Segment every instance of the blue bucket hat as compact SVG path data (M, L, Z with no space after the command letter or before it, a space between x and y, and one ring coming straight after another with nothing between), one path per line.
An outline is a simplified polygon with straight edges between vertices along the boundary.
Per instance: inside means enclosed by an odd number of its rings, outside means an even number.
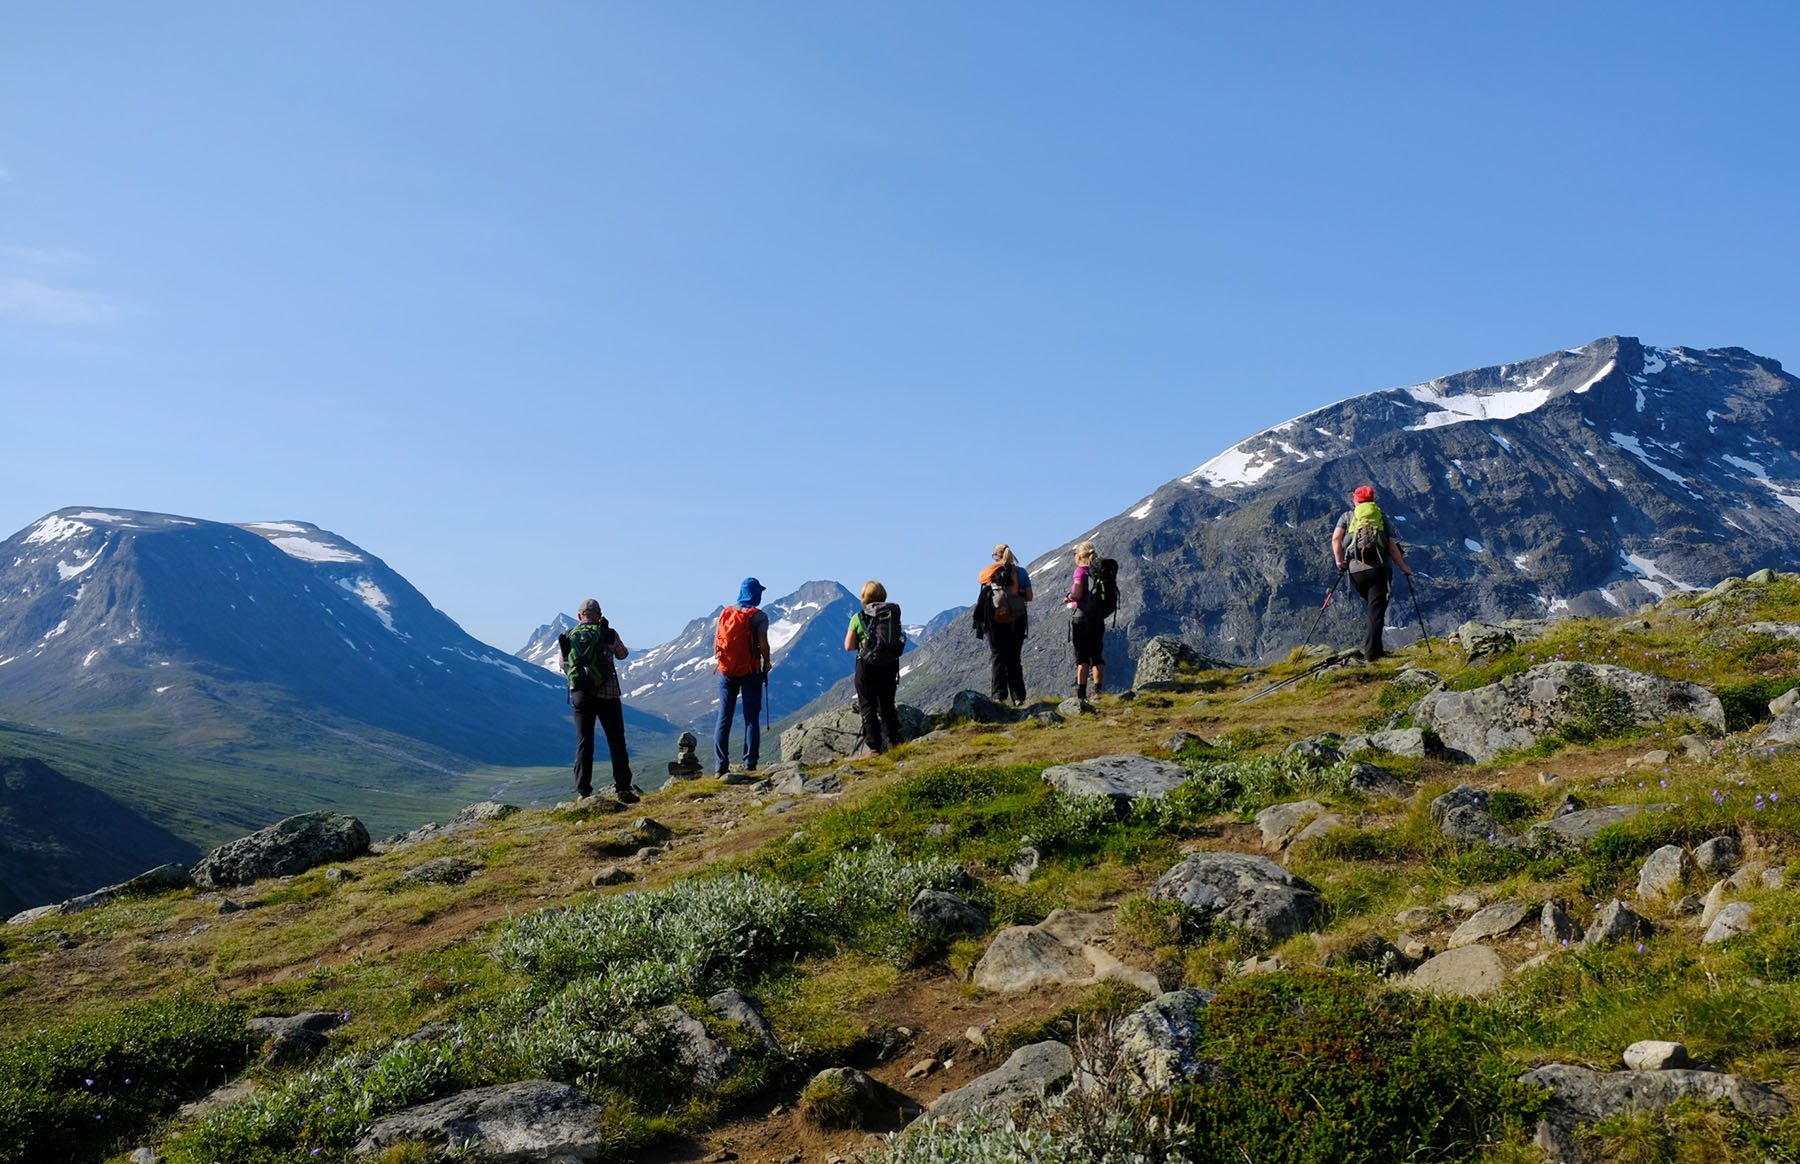
M762 596L766 589L760 581L754 577L747 577L741 582L738 598L738 606L758 606Z

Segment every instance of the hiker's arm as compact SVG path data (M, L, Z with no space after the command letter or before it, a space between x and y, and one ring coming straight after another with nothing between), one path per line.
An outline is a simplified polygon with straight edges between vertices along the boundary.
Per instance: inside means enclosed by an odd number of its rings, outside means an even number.
M1388 551L1391 558L1398 566L1404 576L1410 577L1412 572L1404 557L1402 550L1398 542L1390 535L1388 539Z
M628 657L629 653L628 649L616 632L613 633L612 652L617 659L624 659Z
M1028 602L1032 601L1034 596L1033 589L1028 580L1025 583L1021 584L1018 591L1019 597Z
M1087 591L1087 576L1085 570L1076 572L1072 581L1071 588L1064 602L1069 604L1078 605L1085 599Z
M753 653L759 655L761 660L761 671L766 674L772 668L770 642L769 644L766 615L756 624L753 646Z
M847 630L844 642L844 650L851 651L857 650L859 645L857 632L855 624L853 622Z
M1340 570L1346 567L1344 552L1345 527L1341 524L1334 529L1331 542L1331 549L1336 564Z

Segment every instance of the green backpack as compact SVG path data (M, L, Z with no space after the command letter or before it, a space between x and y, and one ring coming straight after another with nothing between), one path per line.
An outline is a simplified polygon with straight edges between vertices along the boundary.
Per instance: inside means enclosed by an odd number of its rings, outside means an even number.
M1385 516L1374 501L1357 503L1347 530L1345 559L1373 567L1385 563L1388 529Z
M612 634L609 628L593 623L579 623L568 631L569 649L564 663L570 691L594 691L606 686L615 672L611 650Z

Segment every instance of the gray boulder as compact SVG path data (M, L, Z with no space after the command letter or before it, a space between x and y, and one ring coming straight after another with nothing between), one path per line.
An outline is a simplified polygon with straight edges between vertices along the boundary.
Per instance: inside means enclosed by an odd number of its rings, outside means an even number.
M1425 758L1430 750L1430 741L1423 729L1414 727L1385 730L1373 733L1352 735L1342 740L1341 751L1348 756L1361 751L1372 751L1421 759Z
M1062 985L1089 985L1104 980L1120 980L1153 994L1161 989L1154 974L1124 965L1098 942L1106 921L1102 915L1058 909L1038 925L1006 927L996 935L973 969L971 979L977 987L998 993L1017 993Z
M1608 665L1554 661L1472 691L1437 691L1422 698L1413 711L1417 722L1436 731L1452 758L1485 764L1503 751L1530 747L1546 734L1592 721L1597 716L1627 725L1651 726L1676 715L1696 719L1721 735L1725 730L1724 711L1717 697L1703 687Z
M695 1087L704 1091L713 1090L726 1080L739 1063L736 1052L708 1032L702 1023L677 1005L670 1004L654 1009L647 1020L661 1025L675 1036L676 1058L692 1073Z
M1325 735L1317 737L1299 740L1289 745L1286 750L1289 753L1322 765L1334 764L1343 759L1344 752L1341 746L1342 741L1335 735Z
M1645 812L1669 811L1673 804L1618 804L1567 812L1531 826L1525 834L1525 848L1540 853L1569 848L1580 848L1606 828L1621 823Z
M1550 625L1549 620L1532 620L1512 619L1497 624L1472 621L1461 624L1454 637L1470 659L1501 653L1523 642L1532 641L1540 637Z
M1742 860L1742 848L1737 838L1729 835L1722 835L1703 842L1695 848L1693 855L1694 866L1700 873L1717 876L1732 872Z
M1179 901L1202 922L1235 927L1264 942L1279 941L1310 928L1322 909L1322 898L1317 888L1266 858L1247 854L1220 851L1193 853L1167 871L1149 890L1151 900Z
M989 920L987 913L955 893L931 888L923 888L908 907L908 920L922 929L935 934L982 933L986 931Z
M771 790L777 795L786 796L823 795L835 795L843 790L843 779L840 770L808 775L798 769L771 777Z
M602 1159L608 1150L601 1106L573 1087L548 1081L534 1080L475 1089L408 1109L375 1122L355 1150L357 1156L371 1156L401 1142L418 1141L458 1154L457 1159L498 1164L533 1161L586 1162Z
M1749 902L1735 902L1722 906L1713 919L1702 939L1702 944L1715 944L1754 930L1753 908Z
M1201 1030L1195 1014L1216 996L1211 991L1189 988L1160 995L1118 1021L1114 1031L1121 1062L1131 1087L1140 1093L1159 1094L1195 1080L1205 1072L1206 1064L1196 1056L1195 1049Z
M316 812L292 816L258 832L219 847L207 854L193 870L194 884L205 889L219 889L248 884L259 879L297 874L325 863L352 859L368 853L371 841L366 827L356 818L340 813Z
M1353 765L1348 780L1350 786L1372 799L1405 799L1411 795L1412 788L1390 770L1371 763L1358 762Z
M1539 935L1544 945L1551 947L1571 946L1581 941L1584 935L1583 927L1554 900L1546 900L1542 905L1539 916Z
M1690 1056L1684 1044L1672 1041L1642 1040L1627 1047L1622 1056L1626 1067L1635 1071L1656 1071L1687 1068L1691 1066Z
M1140 654L1134 679L1134 687L1138 690L1164 690L1182 686L1182 670L1197 669L1213 665L1213 661L1176 637L1169 635L1156 635L1146 642Z
M845 704L813 717L782 732L780 739L781 761L811 765L835 763L853 757L862 746L860 717L854 704ZM900 703L897 708L904 741L923 737L930 729L929 717L917 707Z
M1613 899L1598 911L1582 942L1583 947L1592 947L1620 942L1635 941L1649 936L1653 932L1650 923L1640 915L1630 909L1617 899Z
M1489 810L1490 794L1464 783L1435 798L1429 808L1431 819L1443 834L1453 839L1469 843L1483 843L1503 837L1504 831Z
M1617 1115L1660 1110L1680 1100L1692 1098L1707 1103L1724 1100L1743 1114L1765 1120L1781 1119L1791 1113L1791 1104L1772 1089L1737 1075L1693 1070L1625 1071L1603 1073L1579 1065L1551 1064L1521 1074L1519 1083L1549 1089L1549 1102L1537 1132L1537 1143L1550 1161L1575 1162L1585 1160L1576 1129Z
M780 1051L780 1044L772 1028L755 1000L744 992L734 988L727 988L716 993L707 1000L709 1008L718 1016L728 1021L736 1023L752 1033L761 1044L770 1051Z
M456 885L465 882L479 870L480 866L474 862L460 857L446 856L433 859L407 870L394 881L390 888L397 890L430 885Z
M1310 799L1304 801L1274 805L1264 809L1256 815L1255 822L1261 833L1263 849L1270 852L1278 852L1285 847L1312 821L1327 812L1325 805Z
M187 868L179 864L170 863L158 866L125 881L60 902L22 911L8 918L7 925L24 925L44 917L54 915L68 916L104 906L119 898L148 896L192 887L194 882Z
M1659 901L1680 895L1693 864L1682 846L1670 844L1661 846L1649 855L1641 867L1637 883L1637 896L1643 901Z
M1800 742L1800 703L1795 703L1774 719L1756 741L1760 745L1776 746L1785 748Z
M246 1024L250 1031L263 1040L261 1060L264 1067L272 1068L292 1065L309 1060L325 1049L328 1044L327 1033L341 1024L345 1017L340 1011L305 1012L291 1016L260 1017L249 1019Z
M966 689L956 693L952 698L944 714L947 719L968 721L983 724L997 724L1014 722L1019 719L1019 710L994 700L976 691Z
M1171 761L1136 755L1111 755L1046 768L1041 776L1045 781L1066 794L1080 796L1107 796L1124 806L1140 798L1159 799L1188 779L1191 773L1183 766Z
M1062 1089L1074 1075L1074 1057L1069 1048L1058 1042L1046 1041L1023 1047L1013 1053L1001 1067L939 1097L926 1111L926 1118L953 1124L975 1115L994 1115L1003 1117L1022 1105L1038 1102Z
M489 822L504 819L518 812L518 806L494 801L485 801L467 806L459 811L445 824L428 824L385 842L386 850L392 852L404 850L423 842L469 831Z
M1490 938L1503 936L1518 928L1533 911L1532 905L1522 901L1508 901L1485 907L1461 923L1448 939L1447 946L1453 950Z
M1507 966L1497 953L1489 947L1477 944L1450 950L1429 959L1407 976L1406 985L1416 990L1436 994L1467 997L1482 997L1496 992L1506 981Z

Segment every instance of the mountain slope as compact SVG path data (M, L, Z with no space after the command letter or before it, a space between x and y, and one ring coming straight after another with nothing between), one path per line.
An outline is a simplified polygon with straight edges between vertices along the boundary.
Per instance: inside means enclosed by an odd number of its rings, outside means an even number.
M1121 607L1108 641L1109 687L1127 683L1137 651L1154 634L1173 634L1218 657L1254 660L1281 653L1303 638L1334 576L1327 545L1355 485L1373 483L1418 575L1418 601L1435 634L1465 619L1628 611L1657 596L1764 566L1792 567L1800 558L1800 383L1773 361L1740 349L1653 349L1623 336L1544 356L1342 400L1249 437L1121 513L1029 563L1038 594L1025 655L1028 685L1036 692L1062 693L1072 680L1067 615L1056 600L1068 586L1074 542L1088 537L1120 563ZM986 649L957 621L926 640L902 682L902 697L925 704L967 685L985 689ZM1345 646L1355 641L1360 606L1353 598L1335 605L1315 637ZM1402 584L1390 613L1395 642L1415 637L1414 612Z

